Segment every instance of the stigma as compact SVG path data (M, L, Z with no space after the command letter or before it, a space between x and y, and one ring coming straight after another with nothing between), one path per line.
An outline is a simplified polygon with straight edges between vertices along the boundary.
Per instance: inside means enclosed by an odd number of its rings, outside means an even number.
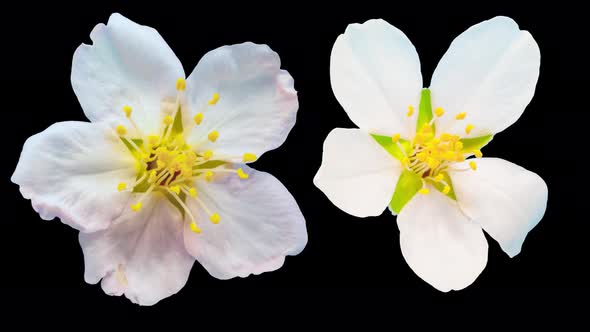
M202 185L215 180L217 174L222 174L232 173L240 179L248 179L249 175L241 168L233 169L225 167L228 163L239 162L252 162L258 158L253 154L246 152L242 155L236 156L218 156L212 148L200 150L201 142L193 146L185 141L185 132L183 126L183 112L189 112L184 99L184 93L186 89L186 82L184 78L179 78L176 82L177 95L174 107L162 107L160 127L158 132L144 135L133 119L134 110L132 105L123 105L122 110L128 126L120 124L113 129L139 164L135 183L120 182L115 189L120 192L129 192L133 194L130 209L135 212L141 212L146 197L155 192L163 193L166 198L179 209L184 218L188 218L191 231L201 234L201 230L192 211L188 206L188 202L192 201L209 216L209 221L214 224L218 224L223 218L212 210L199 198L197 183ZM198 112L194 113L192 125L197 126L207 119L206 112L217 104L221 97L218 93L214 93L209 100ZM212 130L207 135L207 140L213 143L218 139L220 133L216 130ZM198 183L199 179L206 180Z

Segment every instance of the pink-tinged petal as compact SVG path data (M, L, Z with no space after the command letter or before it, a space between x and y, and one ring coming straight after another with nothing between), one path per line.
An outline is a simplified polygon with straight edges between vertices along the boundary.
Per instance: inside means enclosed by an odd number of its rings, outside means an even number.
M138 212L134 212L127 208L114 226L106 230L92 233L80 233L79 238L84 255L85 265L85 281L95 285L102 277L102 288L108 295L119 295L123 294L133 302L142 305L152 305L163 299L176 293L186 284L194 259L185 249L183 242L183 223L180 212L158 192L143 202L143 208Z
M202 149L213 149L216 153L234 156L240 156L247 151L258 156L281 145L294 125L298 108L298 101L293 79L287 71L280 69L281 65L279 56L267 46L248 42L246 43L220 47L207 53L200 61L187 80L187 95L194 115L205 107L202 123L194 129L189 139L193 143L202 142ZM207 141L207 134L213 130L217 130L221 136L213 143ZM216 92L220 98L215 105L207 105Z
M467 218L460 210L455 201L440 193L435 188L430 188L430 194L418 194L412 198L399 214L397 220L400 231L400 242L402 253L407 263L418 276L437 289L444 292L463 289L473 283L485 267L487 263L488 245L481 227Z
M543 179L536 174L510 162L496 158L482 158L475 160L477 167L477 171L450 172L452 179L455 193L462 210L498 242L504 251L512 258L520 252L524 241L527 235L539 222L545 213L548 196L548 189ZM468 168L467 162L455 166L459 168Z
M320 168L314 178L314 183L330 200L333 204L347 213L359 217L376 216L381 214L389 203L393 195L395 187L401 173L400 163L395 159L367 133L360 129L348 129L336 128L330 132L324 143L322 161Z
M24 197L31 200L33 207L43 219L48 220L58 217L65 223L79 230L89 232L106 228L119 216L129 197L128 193L117 191L117 183L122 182L132 183L136 177L135 161L121 141L110 128L103 125L83 122L60 122L51 126L44 131L30 137L25 143L17 166L11 180L20 186L20 190Z
M222 176L209 183L202 181L197 181L198 196L212 212L220 215L219 224L210 223L209 215L193 200L188 201L202 231L199 235L191 231L188 222L185 227L184 239L187 250L215 277L221 279L229 279L237 276L241 277L275 270L282 267L286 255L296 255L303 250L307 242L307 235L304 217L294 199L287 189L272 175L243 166L244 170L250 177L243 181L233 174Z
M184 77L184 69L174 53L155 29L135 23L119 14L115 13L109 19L107 25L99 24L93 29L90 35L93 45L81 44L73 55L71 79L73 88L86 115L92 122L103 121L128 123L122 110L126 104L133 108L132 116L145 133L157 133L161 119L161 104L164 98L176 98L176 80Z

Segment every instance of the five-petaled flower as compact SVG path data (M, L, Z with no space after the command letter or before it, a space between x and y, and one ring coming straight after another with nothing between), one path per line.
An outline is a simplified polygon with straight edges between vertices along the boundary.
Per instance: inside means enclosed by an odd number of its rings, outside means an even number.
M408 264L419 277L441 291L458 290L471 284L486 266L488 247L482 228L495 239L510 257L517 255L528 232L540 221L545 211L548 193L546 184L538 175L502 159L482 157L481 148L492 140L493 135L504 130L518 119L533 96L539 73L540 53L537 44L527 31L521 31L512 19L504 17L497 17L471 27L455 39L434 72L430 87L423 90L419 59L415 49L404 33L382 20L371 20L363 24L353 24L336 40L331 57L331 81L334 94L350 118L360 129L333 129L324 142L323 160L314 182L336 206L348 213L360 217L380 215L387 205L397 218L402 253Z
M286 255L297 255L307 243L305 221L296 202L284 186L271 175L250 168L245 164L255 161L260 155L281 145L295 123L298 101L291 76L281 68L278 55L267 46L248 43L221 47L206 54L186 80L182 65L156 30L135 23L118 14L113 14L106 25L98 24L91 33L92 45L81 45L74 53L71 78L73 88L86 115L92 122L59 122L27 140L12 179L44 220L58 217L65 223L81 231L79 237L85 260L85 281L95 284L102 279L102 290L111 295L124 295L134 302L148 306L182 289L196 258L214 277L224 279L275 270L283 264Z

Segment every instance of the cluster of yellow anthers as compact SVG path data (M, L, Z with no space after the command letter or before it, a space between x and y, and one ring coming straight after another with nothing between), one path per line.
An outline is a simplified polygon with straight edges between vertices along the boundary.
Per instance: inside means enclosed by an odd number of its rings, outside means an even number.
M240 179L247 179L248 175L240 167L236 170L219 167L224 162L233 161L240 157L224 156L220 159L216 159L212 150L196 151L185 141L182 131L174 130L175 119L182 119L182 106L181 102L186 85L185 79L179 78L176 83L178 93L173 113L164 115L159 135L150 135L144 136L132 118L132 108L127 105L123 107L123 111L134 130L130 134L125 126L121 125L116 127L116 132L139 163L137 180L133 184L119 183L117 187L118 191L131 191L141 194L135 203L131 205L131 209L136 212L142 209L142 201L153 191L160 191L171 197L191 220L190 226L192 231L200 234L201 230L197 225L195 218L186 204L185 199L193 199L209 216L211 222L217 224L220 220L219 214L213 213L197 195L197 190L194 186L195 180L202 178L209 182L213 180L214 173L235 173ZM204 117L203 113L207 107L217 104L220 95L215 93L204 108L193 117L195 125L200 125ZM257 158L253 153L245 153L240 160L244 162L254 162ZM218 131L214 130L208 133L208 141L215 142L219 136ZM221 161L221 163L209 163L215 161Z
M404 168L417 174L422 178L423 187L418 191L423 194L428 194L429 190L425 185L425 179L444 184L443 193L448 194L451 189L450 185L444 181L444 176L443 172L447 171L452 163L465 161L466 157L473 154L476 158L481 158L482 154L480 150L470 151L467 152L463 150L463 144L460 140L462 136L447 133L443 133L436 137L433 125L435 117L429 123L425 123L417 132L412 143L412 147L408 154L400 143L400 134L393 134L392 141L398 145L405 157L400 161ZM445 111L439 107L434 110L434 114L438 117L444 116ZM465 119L467 114L463 112L455 115L455 120L460 121ZM467 124L465 128L465 132L468 136L474 127L473 124ZM406 116L411 117L414 113L414 107L410 105ZM475 161L470 161L469 165L472 170L476 170L477 167Z

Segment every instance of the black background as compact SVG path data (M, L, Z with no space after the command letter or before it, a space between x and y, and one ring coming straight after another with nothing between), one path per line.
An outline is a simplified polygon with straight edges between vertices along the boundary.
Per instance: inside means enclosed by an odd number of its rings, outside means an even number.
M422 306L434 299L443 305L457 301L475 303L493 294L503 306L513 305L524 311L524 299L548 299L547 294L567 295L581 299L588 291L588 218L576 211L576 191L588 183L587 166L580 160L587 151L568 149L580 146L575 136L587 129L581 120L584 94L577 93L572 78L585 67L576 58L578 42L571 7L566 12L556 7L503 5L469 7L447 4L436 7L405 3L378 6L364 2L353 5L302 6L289 3L235 5L216 3L186 5L182 3L135 4L44 6L22 3L22 7L5 12L3 21L4 85L3 107L2 196L3 211L7 211L1 226L2 293L12 300L23 303L26 311L41 306L43 311L54 309L62 311L65 303L88 309L91 305L118 312L159 311L192 308L198 313L212 309L223 312L231 308L245 310L258 300L266 297L310 304L337 297L343 306L373 308L403 307L400 296L409 297ZM249 41L267 44L280 55L283 67L294 77L300 104L297 123L283 146L264 155L253 167L274 174L293 194L307 220L309 243L300 255L287 258L284 267L275 272L227 281L215 280L196 262L186 286L177 294L150 308L140 308L123 297L111 297L104 294L99 285L87 285L83 279L83 258L75 230L58 222L41 220L10 180L25 139L59 121L86 120L71 87L70 78L72 54L80 43L90 43L89 33L98 22L106 23L111 12L119 12L136 22L156 28L181 60L188 76L203 54L219 46ZM531 32L541 49L541 72L534 98L518 122L496 137L484 151L484 155L504 158L539 174L549 185L549 200L545 217L528 236L520 255L511 260L490 237L488 266L471 286L460 292L440 293L416 276L404 261L399 248L399 233L395 219L388 211L379 217L360 219L339 211L311 181L320 165L323 141L332 128L354 126L333 96L329 79L329 58L333 43L349 23L359 23L371 18L382 18L404 31L417 48L420 57L425 87L440 58L456 36L472 25L497 15L509 15L524 29ZM352 295L378 297L378 301L351 301ZM297 316L303 319L310 309L299 309ZM568 302L548 302L553 307Z

